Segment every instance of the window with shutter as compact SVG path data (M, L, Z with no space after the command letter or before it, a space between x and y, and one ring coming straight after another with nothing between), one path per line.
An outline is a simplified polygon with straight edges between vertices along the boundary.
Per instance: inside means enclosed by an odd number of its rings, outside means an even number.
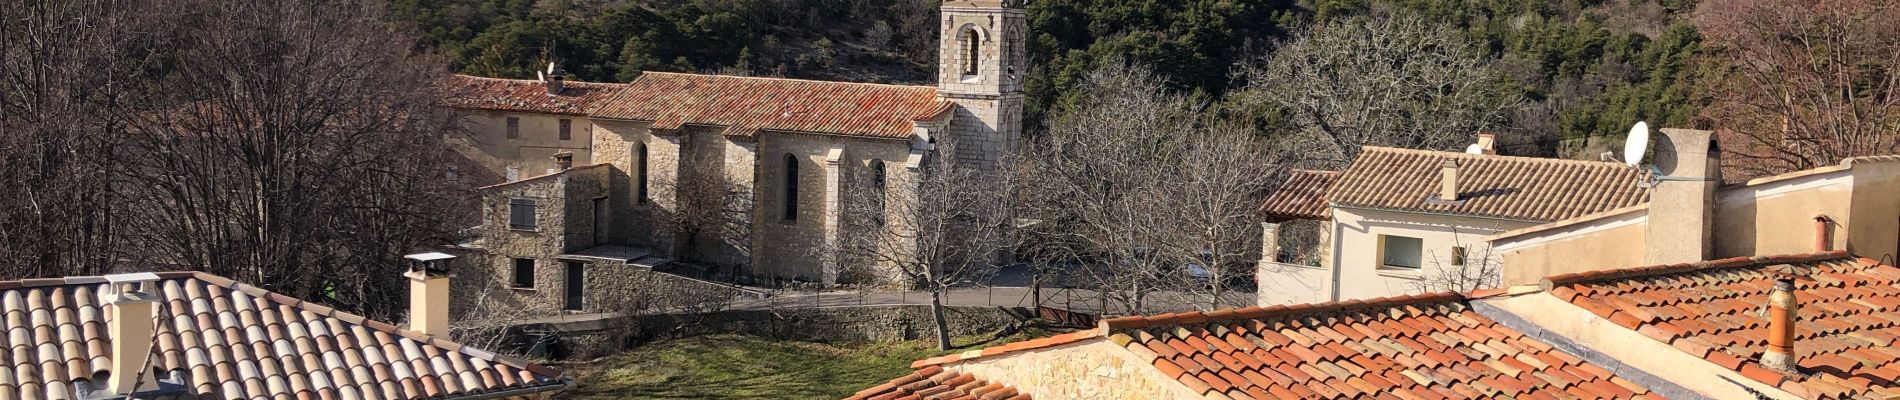
M537 201L533 199L512 199L509 204L510 208L510 228L516 230L535 230L537 227L536 215Z

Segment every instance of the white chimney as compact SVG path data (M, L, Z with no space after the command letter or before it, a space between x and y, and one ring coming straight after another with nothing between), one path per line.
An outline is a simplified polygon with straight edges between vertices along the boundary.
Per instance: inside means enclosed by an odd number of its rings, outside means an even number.
M1443 160L1441 171L1441 190L1439 195L1439 199L1445 201L1455 201L1459 200L1458 171L1459 165L1457 159L1449 159Z
M450 289L450 279L452 275L448 268L448 263L456 257L438 252L405 255L410 262L409 270L404 274L410 281L409 329L426 335L447 338L449 333Z
M148 291L159 278L155 273L110 274L104 277L108 283L107 287L100 295L100 303L110 306L109 315L108 334L111 344L110 373L105 384L105 390L114 395L125 395L158 389L157 376L150 372L148 362L153 344L154 318L158 297Z
M1491 132L1482 132L1478 132L1476 144L1482 154L1491 155L1496 155L1496 134Z
M1711 131L1682 129L1660 129L1665 138L1657 143L1655 154L1656 164L1660 174L1651 178L1656 184L1652 190L1646 227L1645 264L1654 265L1703 261L1710 258L1713 245L1713 207L1715 191L1720 181L1720 155Z

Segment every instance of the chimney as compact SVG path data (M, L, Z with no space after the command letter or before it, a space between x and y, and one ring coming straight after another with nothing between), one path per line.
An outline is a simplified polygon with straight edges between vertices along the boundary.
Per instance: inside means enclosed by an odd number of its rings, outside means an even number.
M573 154L570 152L563 151L552 156L555 162L557 170L565 170L573 167Z
M1831 219L1825 215L1818 215L1814 217L1815 225L1815 233L1814 252L1825 252L1831 250L1832 238L1830 226Z
M148 362L153 344L155 308L159 298L148 291L160 277L150 272L108 275L104 277L108 283L106 290L100 294L100 303L112 306L109 311L108 336L110 340L110 372L104 390L114 395L125 395L158 389L158 376L150 372Z
M1492 132L1484 132L1482 131L1478 133L1476 145L1481 150L1481 154L1492 155L1496 154L1495 144L1496 140L1496 134Z
M1660 129L1666 139L1657 142L1656 165L1661 175L1650 177L1655 183L1650 195L1646 237L1650 238L1645 246L1645 264L1654 265L1704 261L1710 258L1713 241L1713 207L1715 191L1720 181L1719 150L1710 131L1681 129Z
M550 62L549 70L544 79L544 84L549 95L559 95L564 89L565 74L564 70L558 69Z
M1458 171L1459 165L1457 160L1447 158L1441 165L1441 188L1439 196L1439 200L1446 201L1455 201L1459 200L1458 180Z
M1791 372L1796 370L1796 361L1793 355L1793 348L1796 313L1798 309L1794 292L1794 283L1791 274L1777 277L1770 294L1767 320L1769 332L1768 345L1760 360L1763 365L1771 369Z
M448 264L455 256L437 252L405 255L410 262L409 270L404 274L410 281L409 329L426 335L447 338L449 333L450 281L453 275L449 272Z

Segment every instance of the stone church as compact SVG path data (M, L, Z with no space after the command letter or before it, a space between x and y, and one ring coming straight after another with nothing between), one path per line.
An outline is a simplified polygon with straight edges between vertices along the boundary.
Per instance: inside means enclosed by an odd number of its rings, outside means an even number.
M921 173L920 164L942 138L954 138L956 161L974 166L991 167L1004 151L1020 145L1027 22L1018 0L947 1L942 5L939 73L934 87L651 72L626 83L572 82L554 67L535 80L456 76L446 105L462 114L470 136L455 148L473 162L457 170L457 178L481 185L483 215L469 250L517 295L537 298L521 307L588 311L601 291L611 290L618 269L644 270L678 261L732 268L751 276L824 282L888 280L894 277L844 263L821 250L865 229L883 229L847 201L902 201L904 183Z

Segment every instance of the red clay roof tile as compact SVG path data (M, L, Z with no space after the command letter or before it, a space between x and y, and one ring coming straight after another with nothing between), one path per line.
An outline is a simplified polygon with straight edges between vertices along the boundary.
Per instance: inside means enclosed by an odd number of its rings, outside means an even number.
M1336 179L1325 194L1325 200L1337 205L1370 208L1439 213L1545 222L1561 220L1646 203L1649 195L1648 190L1636 184L1641 178L1641 172L1618 163L1472 154L1367 146ZM1447 158L1459 161L1461 202L1428 201L1438 194L1442 164Z
M1890 351L1891 331L1900 327L1900 313L1877 304L1900 303L1900 291L1891 290L1900 282L1900 268L1840 252L1825 252L1746 258L1733 258L1706 262L1603 271L1594 274L1546 278L1554 293L1567 288L1580 294L1568 301L1587 309L1601 305L1638 321L1638 332L1756 380L1781 387L1804 397L1883 397L1900 394L1893 377L1900 377L1900 352ZM1798 281L1796 296L1801 305L1797 321L1796 358L1802 374L1791 376L1767 370L1753 360L1763 352L1767 332L1765 320L1757 313L1767 298L1770 282L1788 266L1814 279Z
M586 115L626 86L625 84L569 81L563 83L563 89L557 94L550 94L542 81L534 80L492 78L463 75L454 75L444 81L448 94L443 101L445 106L464 109L513 111L573 115Z
M913 122L935 118L950 109L950 103L938 100L935 87L873 84L654 72L646 72L591 112L592 117L653 122L654 129L674 129L686 125L728 126L727 135L749 137L761 130L800 132L886 138L908 138L912 136Z
M1320 220L1329 219L1325 194L1340 174L1335 171L1292 170L1282 183L1263 203L1260 209L1263 214L1275 219L1297 219Z

